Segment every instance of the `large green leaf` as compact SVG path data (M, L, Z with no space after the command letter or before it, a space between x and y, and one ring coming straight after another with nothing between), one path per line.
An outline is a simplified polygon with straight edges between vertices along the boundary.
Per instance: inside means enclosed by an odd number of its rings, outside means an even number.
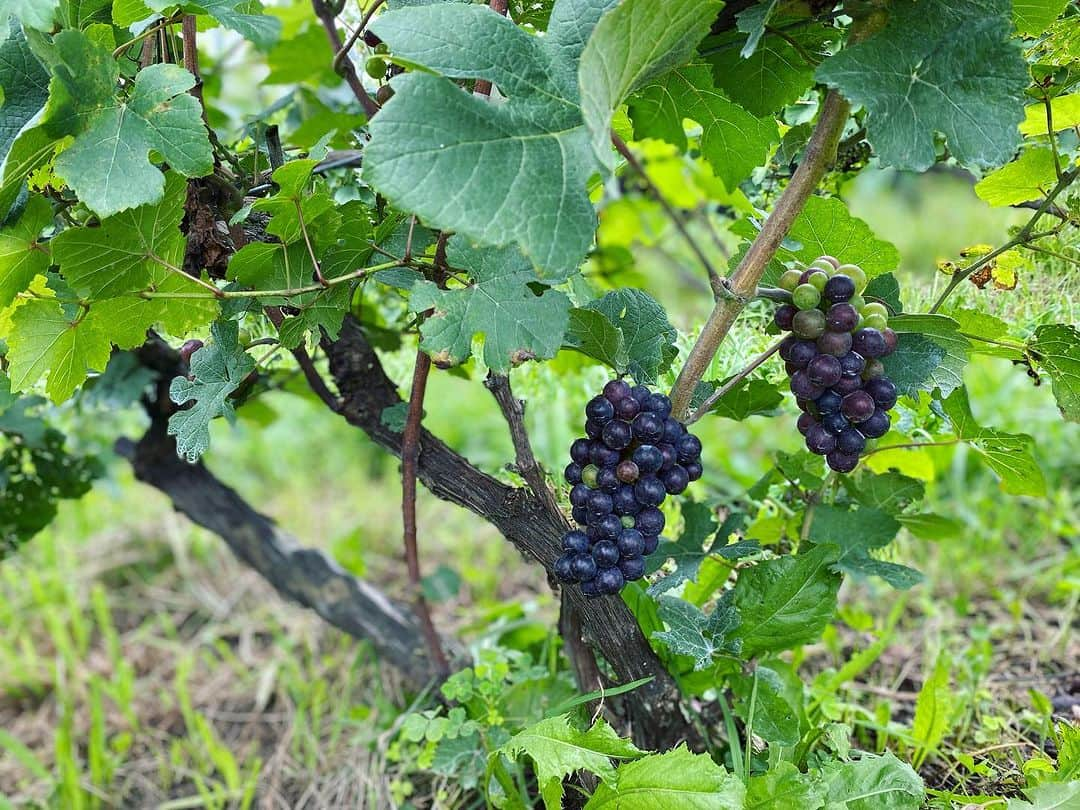
M742 620L734 635L743 641L743 655L748 658L767 652L785 650L816 640L834 615L841 576L831 570L837 555L836 547L820 546L795 556L787 556L765 561L741 571L735 586L735 603Z
M746 789L739 779L714 762L708 754L692 754L683 744L675 749L646 757L620 766L615 784L602 783L585 806L585 810L741 810Z
M17 19L27 28L47 32L53 27L59 0L6 0L0 8L0 39L7 33L8 18L13 15Z
M825 787L817 773L802 773L790 762L781 761L773 768L763 774L752 776L748 784L745 810L791 810L796 807L800 810L820 810L824 807L825 797Z
M779 136L774 120L756 117L730 100L715 87L709 66L697 64L674 69L641 89L630 101L629 108L636 138L652 137L661 138L685 151L688 145L682 120L689 118L699 123L702 128L700 139L702 153L729 190L733 190L750 174L751 170L765 162L769 148Z
M864 107L869 141L884 165L923 171L935 163L934 132L944 133L950 153L962 164L981 167L999 165L1011 159L1019 140L1017 126L1023 118L1023 103L1030 76L1018 42L1011 40L1011 3L1007 0L959 0L935 5L931 13L919 0L898 0L889 6L889 19L884 29L866 41L846 48L819 65L817 79L840 90L853 103Z
M663 541L648 562L650 572L657 570L669 559L674 561L675 569L649 587L649 594L655 596L696 577L702 561L725 545L731 534L741 527L745 520L745 516L737 512L730 514L719 531L713 516L713 511L708 505L694 501L685 501L682 507L684 527L678 541ZM711 539L716 548L706 549L706 543Z
M159 154L172 169L185 177L203 176L213 170L213 156L198 101L187 92L196 83L193 75L173 64L156 64L138 72L129 98L117 97L118 67L110 53L79 31L63 31L54 38L58 62L54 65L45 125L53 136L74 135L74 142L56 158L55 169L89 208L102 217L160 200L164 191L164 174L150 162L150 152Z
M709 413L734 420L740 421L754 415L767 415L773 413L784 401L783 395L776 385L764 379L756 378L744 378L710 406ZM729 382L731 377L721 381L700 383L695 393L692 404L696 407L715 391Z
M568 319L569 301L563 292L549 290L538 296L527 285L537 280L533 268L516 248L478 248L457 237L446 248L449 265L467 270L473 282L469 287L445 290L428 281L417 282L413 288L409 307L416 312L433 311L421 327L422 347L441 364L455 365L469 359L473 335L484 335L483 360L491 370L503 373L529 359L552 358L561 346Z
M902 762L889 752L881 756L865 754L858 760L847 762L834 761L826 766L822 773L828 788L827 807L837 810L918 810L922 805L925 791L921 779L907 763Z
M234 321L217 321L211 328L212 341L194 352L191 357L190 370L193 380L178 376L171 381L170 397L178 406L191 402L191 407L176 412L169 418L168 433L175 436L178 455L195 462L208 448L210 443L209 422L220 415L232 421L235 412L229 398L254 368L254 362L238 343L239 325Z
M813 542L838 546L841 550L836 562L837 569L845 573L860 577L879 576L895 588L908 589L923 579L920 573L903 565L875 559L869 552L885 547L894 539L900 528L900 522L891 515L872 507L858 507L852 511L842 506L820 505L815 510L811 521L809 537Z
M990 468L1000 477L1002 489L1007 493L1019 495L1042 496L1046 495L1046 482L1033 454L1034 439L1026 434L1012 434L978 425L973 416L965 387L958 387L943 403L943 409L953 424L957 436L976 450Z
M164 12L179 5L189 13L209 15L223 26L236 32L261 48L268 48L276 41L281 31L281 21L276 17L263 14L263 5L257 0L202 0L178 4L175 0L114 0L112 10L113 22L122 27L129 27L152 16L154 12ZM321 43L325 48L325 34L320 29Z
M1036 330L1034 339L1028 346L1037 355L1040 365L1050 376L1053 391L1063 416L1070 421L1080 421L1080 333L1075 326L1067 324L1042 325Z
M707 32L722 4L719 0L624 0L604 15L596 26L583 51L578 72L583 115L597 158L611 170L614 164L610 141L612 115L625 98L652 78L688 60L697 44Z
M1035 36L1042 35L1050 24L1057 18L1067 4L1069 0L1012 0L1014 22L1019 33Z
M0 115L0 165L2 167L20 130L35 116L45 103L48 91L48 75L31 51L20 28L14 26L0 42L0 101L2 108ZM45 19L44 11L48 10L46 27L51 25L52 11L47 2L36 6L44 13L40 19ZM0 203L0 222L6 215L11 204L9 200L6 205ZM0 9L0 26L6 19L6 14Z
M46 272L50 265L49 247L38 240L42 232L53 220L52 205L44 198L37 195L30 197L19 219L0 230L0 308L8 306L17 294L24 291L35 276Z
M569 715L565 714L543 720L514 735L499 751L514 760L524 754L530 757L534 764L540 789L548 810L559 810L562 806L563 791L562 782L563 778L578 770L584 770L601 777L605 782L614 781L616 773L610 759L631 759L641 755L641 751L630 741L620 737L601 717L588 730L579 730L571 724Z
M639 289L622 288L610 292L601 298L587 303L585 309L598 312L605 316L611 324L620 330L623 336L623 344L628 360L626 369L639 384L655 385L658 375L669 367L679 352L674 344L678 333L668 320L663 307L647 293Z
M577 350L607 365L620 373L625 373L628 369L629 359L622 330L617 326L604 314L596 310L580 308L574 308L570 310L566 333L564 337L564 345Z
M393 80L394 96L373 120L364 163L364 177L400 208L415 212L431 227L450 230L487 245L506 246L516 242L547 279L563 279L575 270L591 244L597 218L586 191L586 182L597 167L579 105L575 68L580 49L602 12L614 4L614 0L560 0L553 12L546 37L533 37L487 7L451 4L400 9L379 15L372 27L398 57L449 78L415 71ZM497 105L458 86L450 78L482 78L493 82L508 99Z
M889 326L899 335L896 351L883 359L887 376L895 383L900 394L916 397L920 390L932 391L937 387L945 397L963 384L963 370L967 363L970 346L969 341L959 333L957 321L942 315L904 315L889 319Z

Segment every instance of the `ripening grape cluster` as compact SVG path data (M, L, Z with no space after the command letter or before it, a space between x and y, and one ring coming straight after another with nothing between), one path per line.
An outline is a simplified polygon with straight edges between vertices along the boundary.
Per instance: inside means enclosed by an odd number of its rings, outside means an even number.
M702 475L701 441L671 416L672 405L668 397L640 385L632 387L624 380L612 380L586 405L585 437L574 440L570 448L571 462L565 469L565 479L571 486L572 517L579 527L563 536L563 553L554 564L555 575L564 583L579 583L585 596L616 594L626 582L642 578L645 572L645 556L656 550L666 520L659 507L668 495L679 494Z
M861 294L867 276L858 265L842 264L832 256L821 256L805 270L786 270L778 285L792 294L792 303L779 306L773 320L781 330L791 332L778 350L790 377L790 388L803 412L797 423L810 451L825 456L830 469L845 473L854 470L869 441L885 435L891 426L888 412L897 402L897 388L885 375L881 359L896 349L898 335L887 326L888 311L882 303L866 302Z

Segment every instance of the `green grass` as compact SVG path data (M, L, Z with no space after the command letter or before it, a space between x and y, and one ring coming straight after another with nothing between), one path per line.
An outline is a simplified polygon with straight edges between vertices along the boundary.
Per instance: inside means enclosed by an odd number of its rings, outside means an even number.
M86 499L63 504L58 521L0 569L0 793L0 806L83 808L116 807L211 808L296 805L345 807L468 806L468 791L420 767L395 734L409 705L394 677L365 647L322 625L312 614L278 599L260 579L233 559L218 539L190 525L117 461ZM840 619L804 657L818 721L851 726L860 748L891 749L920 764L940 807L959 806L949 795L1010 795L1024 782L1023 768L1038 769L1053 736L1048 699L1071 688L1080 649L1076 631L1080 596L1080 428L1060 420L1051 392L1005 361L979 356L965 373L976 415L983 424L1035 435L1050 494L1043 499L1009 497L964 446L915 451L927 479L927 510L961 521L959 535L933 543L903 533L889 557L925 571L927 581L900 599L878 581L845 584ZM215 423L211 468L282 525L392 592L403 587L397 464L323 407L281 392L233 427ZM479 651L499 644L545 651L555 661L551 631L558 607L542 576L488 525L424 493L418 503L424 573L445 566L460 575L462 587L436 606L437 622ZM998 242L1024 215L975 206L968 183L938 174L915 181L878 175L849 190L853 209L900 248L909 309L923 309L933 297L936 260L974 242ZM515 391L529 401L527 419L538 455L548 468L560 470L578 411L606 373L569 356L515 372ZM696 487L698 497L737 495L769 468L775 452L799 447L792 412L775 417L700 422L710 476ZM427 426L483 468L499 475L512 450L501 417L483 386L436 373L429 392ZM1023 294L963 289L957 299L984 302L1008 322L1076 321L1079 282L1051 264L1022 275ZM728 373L770 340L760 330L768 311L756 304L722 350L711 377ZM936 727L917 715L916 698L936 666L950 703ZM86 447L104 447L119 428L134 435L139 425L103 414L99 427L74 438ZM406 353L387 359L394 378L406 380L409 360Z

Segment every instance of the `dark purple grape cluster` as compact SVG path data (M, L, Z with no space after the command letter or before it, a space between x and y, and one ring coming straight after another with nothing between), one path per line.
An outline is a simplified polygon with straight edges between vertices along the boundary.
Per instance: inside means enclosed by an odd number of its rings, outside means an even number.
M885 375L881 359L896 349L898 335L887 326L888 311L882 303L866 302L861 294L867 275L855 264L842 264L832 256L821 256L803 270L789 270L781 277L780 286L792 293L792 303L779 306L773 318L779 329L791 332L778 350L791 379L790 386L803 412L797 423L810 452L825 456L830 469L844 473L854 470L869 442L886 434L891 426L888 412L897 402L897 388Z
M677 495L702 475L701 441L671 416L672 405L668 397L618 379L608 382L601 393L586 405L585 437L574 440L570 448L571 462L565 469L565 479L571 486L572 517L579 527L563 536L563 554L555 563L554 572L563 583L579 583L585 596L616 594L625 583L645 576L645 556L656 550L666 520L659 507L668 495Z

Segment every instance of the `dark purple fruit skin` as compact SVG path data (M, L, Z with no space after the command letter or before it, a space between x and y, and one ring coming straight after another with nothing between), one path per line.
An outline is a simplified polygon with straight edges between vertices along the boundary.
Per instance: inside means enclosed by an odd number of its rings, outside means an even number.
M621 419L629 421L635 418L641 410L640 402L634 396L629 396L617 401L615 408L615 414Z
M590 400L586 406L585 412L587 417L605 423L611 420L615 414L615 410L613 405L609 400L602 396L597 396Z
M633 461L628 459L620 462L616 468L616 475L621 482L628 484L632 484L638 479L640 472L638 466Z
M798 310L798 308L791 304L784 304L776 309L774 313L774 322L778 328L784 331L790 331L794 317Z
M853 351L850 351L840 358L842 369L845 376L857 376L861 374L866 365L865 360L861 355Z
M690 481L688 473L684 467L676 465L662 475L662 479L665 489L668 494L675 495L682 493L687 487Z
M562 583L571 583L577 580L573 573L572 558L572 554L564 554L557 559L554 564L553 569L555 575Z
M836 448L844 453L858 455L865 449L866 439L860 431L854 428L848 428L840 433L836 438Z
M617 567L610 567L599 570L596 579L596 584L600 594L613 595L619 592L625 583L621 570Z
M615 540L619 535L622 530L622 522L617 515L608 514L599 518L595 524L597 537L603 538L607 540Z
M692 434L687 433L681 437L676 447L678 461L689 462L699 459L702 450L701 440Z
M818 352L817 346L813 341L805 340L799 340L793 345L789 351L789 362L800 368L805 368L807 364L817 356Z
M665 425L664 419L655 413L646 411L639 414L633 421L631 425L634 438L644 443L653 444L659 442L664 437Z
M600 439L604 425L592 419L586 419L585 426L586 435L591 439L596 440Z
M849 421L857 423L862 422L871 417L875 410L875 404L873 398L864 391L855 391L845 396L842 403L841 412Z
M826 460L828 465L832 470L843 473L851 472L858 465L859 459L858 454L851 454L845 453L839 450L835 450L826 455Z
M635 528L623 529L618 538L617 543L619 552L625 557L635 557L639 556L644 552L645 540L641 532Z
M842 396L831 390L827 390L814 402L819 413L834 413L840 410L842 402Z
M596 562L590 554L576 554L571 561L572 572L575 578L579 580L590 580L596 575L597 569Z
M639 556L634 557L621 560L619 564L619 568L623 576L626 581L633 581L643 578L645 571L645 562L643 558Z
M883 356L887 356L895 351L898 343L898 336L896 332L888 327L881 331L886 345L886 351Z
M643 509L637 516L635 526L646 537L659 535L663 530L665 523L664 514L654 507L648 507Z
M807 367L806 374L810 382L824 388L830 387L839 381L842 375L842 371L839 359L826 353L815 358Z
M863 390L871 396L879 407L885 410L889 410L896 404L897 398L897 390L895 385L888 378L880 377L865 382Z
M840 380L831 387L837 393L843 395L848 395L861 389L862 382L859 377L851 376L842 376Z
M572 444L570 450L570 454L573 461L583 465L589 463L591 446L591 442L587 439L583 438L578 438Z
M591 490L587 485L580 483L572 487L570 493L570 502L574 508L585 507Z
M833 450L836 445L837 438L821 425L815 425L810 428L806 435L806 446L810 451L819 455L823 455Z
M840 412L823 415L822 420L822 425L830 434L837 435L849 427L849 422Z
M618 562L620 555L617 545L611 540L605 540L598 541L592 548L592 555L600 567L615 565Z
M638 502L645 506L657 506L662 503L666 494L666 490L663 483L655 476L650 476L641 477L634 487L634 492Z
M564 477L567 483L573 486L574 485L581 483L581 479L582 465L576 462L571 462L564 470Z
M589 551L590 545L589 540L586 534L579 530L571 530L564 535L562 545L564 551L574 553L584 553Z
M621 516L628 515L635 515L641 510L641 506L637 501L634 495L632 486L624 485L612 496L614 514Z
M840 357L846 354L850 351L852 343L852 336L847 332L826 331L817 341L817 348L822 354Z
M656 550L659 544L659 537L655 535L645 535L645 547L644 552L646 555L651 554Z
M657 393L652 393L643 404L643 409L649 411L662 419L666 419L671 414L672 406L670 398L663 394Z
M818 398L823 393L824 388L812 382L809 377L806 371L802 370L795 373L790 380L790 389L798 398L813 400Z
M857 311L850 303L842 302L831 305L826 314L826 323L829 330L840 332L849 332L857 326L859 316Z
M859 431L868 438L879 438L887 433L891 423L891 419L884 410L877 409L871 417L859 425Z
M600 468L617 464L621 456L618 451L608 447L601 442L595 442L591 448L590 457L591 463Z
M597 488L609 494L613 493L620 487L620 482L613 467L604 467L599 470L597 477Z
M608 514L612 511L613 504L611 495L600 491L594 491L590 494L586 509L593 515L600 516Z
M659 448L650 444L644 444L639 446L633 451L632 460L637 466L641 474L649 474L654 473L661 469L664 461L663 454Z
M674 445L685 431L685 428L676 420L669 417L664 424L664 432L661 441Z
M878 358L884 355L887 349L884 336L876 329L868 327L854 332L852 349L866 358Z
M602 595L595 579L591 579L581 583L581 593L587 597L594 598Z
M613 420L604 427L602 434L602 439L605 445L614 450L621 450L628 446L632 440L632 430L629 424L620 420Z
M644 403L651 394L650 390L645 385L637 385L632 388L631 393L632 397L642 406Z
M844 302L849 300L855 293L855 283L850 277L842 274L833 275L826 283L822 296L826 300L832 302Z
M689 463L682 465L687 472L690 483L699 480L703 474L703 465L699 462L689 462Z
M818 423L816 419L813 415L803 412L799 417L797 421L797 428L802 435L805 436L810 428Z
M585 506L573 507L571 514L574 521L579 524L585 524L588 519L588 512Z
M608 382L604 387L603 394L613 405L629 396L632 388L625 381L616 379Z

